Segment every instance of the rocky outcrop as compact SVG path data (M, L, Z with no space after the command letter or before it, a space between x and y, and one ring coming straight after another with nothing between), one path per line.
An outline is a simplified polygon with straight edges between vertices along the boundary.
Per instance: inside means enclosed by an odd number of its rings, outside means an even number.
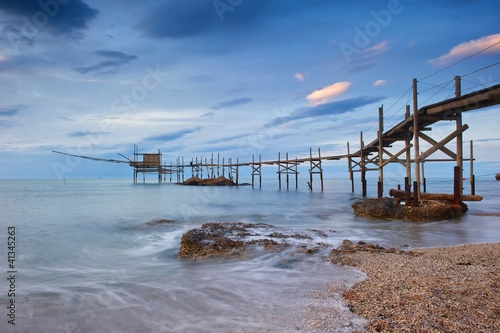
M467 209L465 203L460 206L452 204L438 201L422 200L417 207L408 206L399 204L397 200L390 198L382 198L378 199L366 199L360 202L357 202L352 205L355 215L371 219L394 219L408 221L433 221L451 219L462 215Z
M312 243L313 237L326 237L326 233L318 230L307 230L304 234L293 232L267 224L261 223L256 224L236 222L226 222L224 223L207 223L198 228L190 230L183 235L180 244L178 254L180 258L185 259L197 260L217 257L222 258L235 258L244 259L263 252L277 252L289 248L292 244L299 245L300 251L295 252L308 254L317 253L317 249L329 246L323 243Z
M196 177L192 177L182 183L182 185L201 186L236 186L236 183L235 183L231 180L224 177L225 176L221 176L217 178L209 178L203 179Z
M266 250L271 251L278 251L286 247L287 243L283 241L278 242L274 240L255 238L250 240L248 236L258 237L263 232L273 227L270 225L261 223L259 224L241 223L236 222L232 223L207 223L198 228L193 229L184 234L181 240L178 254L180 258L189 259L201 259L215 257L233 257L242 258L247 256L250 248L260 246Z
M383 253L390 253L411 255L415 256L420 254L415 252L399 250L395 248L391 248L387 249L376 244L368 243L361 241L355 243L349 240L344 240L342 244L336 249L330 250L330 263L335 264L347 265L352 266L356 266L359 264L358 260L349 255L358 252Z
M156 219L154 220L153 220L146 222L146 225L151 226L163 225L168 224L172 224L176 222L174 220L166 219Z

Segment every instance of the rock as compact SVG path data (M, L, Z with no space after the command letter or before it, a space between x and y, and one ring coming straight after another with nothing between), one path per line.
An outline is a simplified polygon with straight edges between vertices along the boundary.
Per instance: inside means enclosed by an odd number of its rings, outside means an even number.
M496 181L497 180L500 180L500 173L497 173L495 176Z
M209 178L203 179L196 177L192 177L182 183L182 185L201 186L235 186L237 185L233 181L228 179L223 176L221 176L217 178Z
M251 256L251 251L256 249L261 248L267 251L281 251L289 245L283 240L279 242L271 239L260 238L256 239L250 237L260 236L260 232L269 231L273 226L261 223L257 224L234 222L226 223L207 223L198 228L190 230L182 236L178 254L180 258L196 260L215 257L236 258L245 258Z
M378 199L366 199L360 202L357 202L352 205L355 215L371 219L395 219L407 221L432 221L450 219L460 216L467 210L467 206L463 203L459 206L450 203L428 200L422 200L419 206L415 207L398 204L397 200L390 198L382 198Z
M164 219L156 219L147 222L146 225L153 226L167 224L172 224L176 222L174 220Z

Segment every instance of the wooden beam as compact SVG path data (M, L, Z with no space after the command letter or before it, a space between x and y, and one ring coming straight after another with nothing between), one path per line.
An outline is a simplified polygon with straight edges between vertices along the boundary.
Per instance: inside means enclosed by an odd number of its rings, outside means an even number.
M415 159L419 162L424 160L430 155L436 151L440 149L446 144L452 140L460 134L469 128L467 124L465 124L453 132L435 145L420 155Z
M440 150L444 153L449 156L454 160L456 161L457 155L453 152L444 146L439 149ZM422 133L420 133L420 137L432 145L435 145L439 143L430 137Z

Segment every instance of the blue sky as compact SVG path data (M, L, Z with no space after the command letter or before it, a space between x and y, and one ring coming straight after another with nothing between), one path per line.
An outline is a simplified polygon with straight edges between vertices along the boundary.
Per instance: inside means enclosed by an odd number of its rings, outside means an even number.
M379 106L383 104L386 128L402 120L406 103L412 104L408 93L413 77L419 80L419 104L428 104L453 96L453 76L467 74L496 63L500 57L500 6L497 1L456 1L406 0L396 1L258 0L108 1L86 0L0 0L0 178L51 178L131 176L130 167L68 158L51 153L53 149L77 154L118 159L118 152L131 157L134 142L142 152L162 151L164 161L174 161L178 156L210 158L212 153L249 162L253 154L262 154L263 159L276 159L279 152L295 157L307 157L310 147L321 147L323 155L345 154L347 140L355 150L359 145L359 132L363 130L366 142L375 139ZM471 127L464 134L464 140L475 140L476 174L499 172L500 107L492 107L481 111L466 113L463 121ZM464 77L462 85L465 92L499 83L500 66L493 66ZM438 140L453 131L453 124L444 123L435 126L430 134ZM331 162L332 177L346 177L346 162ZM460 63L452 65L489 46L493 47Z

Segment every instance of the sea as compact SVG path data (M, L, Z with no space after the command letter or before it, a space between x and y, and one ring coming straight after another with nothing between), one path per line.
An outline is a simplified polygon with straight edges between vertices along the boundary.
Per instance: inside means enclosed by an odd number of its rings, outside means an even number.
M348 332L363 328L366 322L348 310L340 295L341 291L364 279L365 275L354 268L331 265L327 261L328 252L341 244L344 239L377 243L382 246L408 249L500 241L498 190L500 185L493 177L477 179L476 193L485 197L481 202L468 202L469 210L464 216L452 220L428 222L410 222L383 220L369 220L354 216L351 205L361 198L359 183L352 194L349 179L326 179L323 192L315 182L311 192L305 183L279 189L277 179L264 179L261 187L195 187L164 183L134 184L128 179L0 180L0 332L275 332L319 332L308 322L311 311L323 311L325 316L337 318L327 332ZM280 252L261 252L244 259L181 260L177 254L182 234L207 222L269 223L282 233L303 233L312 230L323 231L311 240L299 240L288 250ZM448 180L427 180L428 191L452 193L452 183ZM296 249L321 242L324 249L315 254L297 255ZM369 196L376 196L374 181L369 180ZM320 290L331 290L330 297L315 297ZM384 186L395 188L399 181L389 179ZM164 219L171 223L147 223Z

